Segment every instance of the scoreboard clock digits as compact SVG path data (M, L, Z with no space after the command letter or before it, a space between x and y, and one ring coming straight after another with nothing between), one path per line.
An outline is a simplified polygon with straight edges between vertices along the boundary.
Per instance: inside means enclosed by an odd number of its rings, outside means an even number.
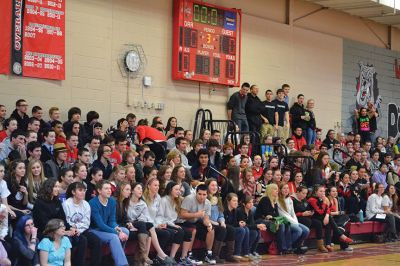
M193 21L195 22L199 22L212 25L214 26L218 26L222 27L223 25L223 20L219 20L219 18L218 14L224 12L214 8L210 8L206 6L197 4L193 4Z
M176 80L188 80L234 86L239 85L240 79L240 53L241 31L241 10L235 9L220 7L205 3L200 3L195 0L174 0L174 9L173 64L172 77Z

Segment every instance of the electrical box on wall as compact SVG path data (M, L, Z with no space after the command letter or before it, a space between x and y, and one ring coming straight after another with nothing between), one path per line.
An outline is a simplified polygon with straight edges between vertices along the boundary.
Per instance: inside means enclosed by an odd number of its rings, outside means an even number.
M150 87L152 84L152 80L151 76L144 76L143 79L143 85L146 87Z

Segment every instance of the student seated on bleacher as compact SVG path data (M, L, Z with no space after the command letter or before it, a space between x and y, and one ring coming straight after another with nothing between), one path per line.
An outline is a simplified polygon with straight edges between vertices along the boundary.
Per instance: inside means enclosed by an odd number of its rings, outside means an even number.
M374 186L376 187L374 193L368 198L366 210L366 218L369 220L382 222L386 224L386 231L385 229L386 236L386 240L390 241L398 239L396 232L396 221L395 217L391 212L385 211L384 206L383 196L385 189L384 184L378 183Z
M89 204L91 208L91 227L90 231L98 237L103 244L107 244L109 247L116 266L125 266L129 265L124 251L125 244L128 239L129 232L128 229L119 226L116 222L116 201L111 196L111 184L106 179L97 183L97 188L98 196L90 200Z
M309 203L313 209L314 213L313 216L321 221L325 229L325 242L326 248L329 252L333 252L332 241L332 236L339 238L340 242L340 246L342 250L346 250L348 248L348 244L353 243L352 239L348 237L344 234L343 230L339 229L331 214L331 209L329 205L329 201L325 193L325 185L318 185L314 187L312 195L308 200Z
M206 248L205 261L209 264L215 264L216 262L213 257L212 250L214 240L215 232L212 225L210 221L211 211L211 204L207 197L207 186L203 184L197 186L195 194L190 194L189 196L185 197L182 203L180 213L180 217L178 220L179 225L186 228L192 229L196 229L196 238L200 239L204 239L206 242ZM188 256L192 261L196 261L193 257L192 252L189 252ZM192 262L196 264L198 263Z

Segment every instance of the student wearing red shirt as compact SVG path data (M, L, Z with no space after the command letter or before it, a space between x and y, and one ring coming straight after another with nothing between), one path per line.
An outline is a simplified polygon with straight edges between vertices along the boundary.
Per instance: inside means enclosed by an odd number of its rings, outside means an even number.
M63 129L63 124L59 121L56 120L51 123L51 126L54 131L56 135L55 145L57 143L63 143L67 146L66 136L65 135Z
M296 127L294 131L294 133L291 138L293 140L294 140L295 145L295 149L298 151L301 151L301 148L305 145L307 145L305 138L302 135L302 128L300 127Z
M78 146L79 139L78 135L75 134L71 132L67 134L66 138L67 146L66 144L67 150L67 162L71 164L76 162L78 159L78 150L77 146Z
M139 138L139 142L142 143L144 139L148 138L154 141L159 142L166 142L166 138L161 131L155 128L151 127L147 125L147 120L141 121L143 120L141 120L136 128L136 132Z
M326 196L325 191L325 185L319 185L314 187L313 194L308 200L309 203L314 211L314 215L313 216L321 221L325 230L325 240L326 248L329 252L333 251L332 243L331 238L332 240L332 233L338 237L340 241L340 245L342 250L346 250L348 248L348 244L353 243L352 239L347 237L338 227L331 215L331 209L329 205L329 200Z
M117 160L117 164L120 164L122 161L122 154L127 150L128 146L127 147L128 142L126 138L117 138L115 141L115 150L118 154Z
M256 182L262 175L263 171L262 163L262 159L260 155L255 155L253 161L253 167L252 165L253 175Z
M5 120L4 125L5 130L1 131L0 134L0 142L1 142L6 138L10 136L12 132L16 130L18 126L17 121L15 118L10 118Z

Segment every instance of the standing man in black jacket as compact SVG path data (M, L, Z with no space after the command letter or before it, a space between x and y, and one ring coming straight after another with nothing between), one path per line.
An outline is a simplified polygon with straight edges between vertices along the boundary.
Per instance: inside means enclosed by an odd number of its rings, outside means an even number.
M232 94L227 104L227 113L228 119L233 121L239 128L240 131L248 131L249 129L248 121L247 120L245 108L247 100L247 94L249 90L250 86L250 84L246 82L244 82L241 87L239 91Z
M258 93L259 89L257 85L252 85L250 88L250 93L248 93L247 97L247 101L245 107L246 115L250 131L254 131L259 132L262 124L261 113L263 106L261 101L257 95L258 95Z
M297 102L293 104L293 105L290 109L290 113L292 117L292 121L291 125L293 133L295 129L299 127L302 128L303 136L305 136L307 127L307 121L309 121L310 117L306 115L304 105L304 95L300 93L297 97Z

